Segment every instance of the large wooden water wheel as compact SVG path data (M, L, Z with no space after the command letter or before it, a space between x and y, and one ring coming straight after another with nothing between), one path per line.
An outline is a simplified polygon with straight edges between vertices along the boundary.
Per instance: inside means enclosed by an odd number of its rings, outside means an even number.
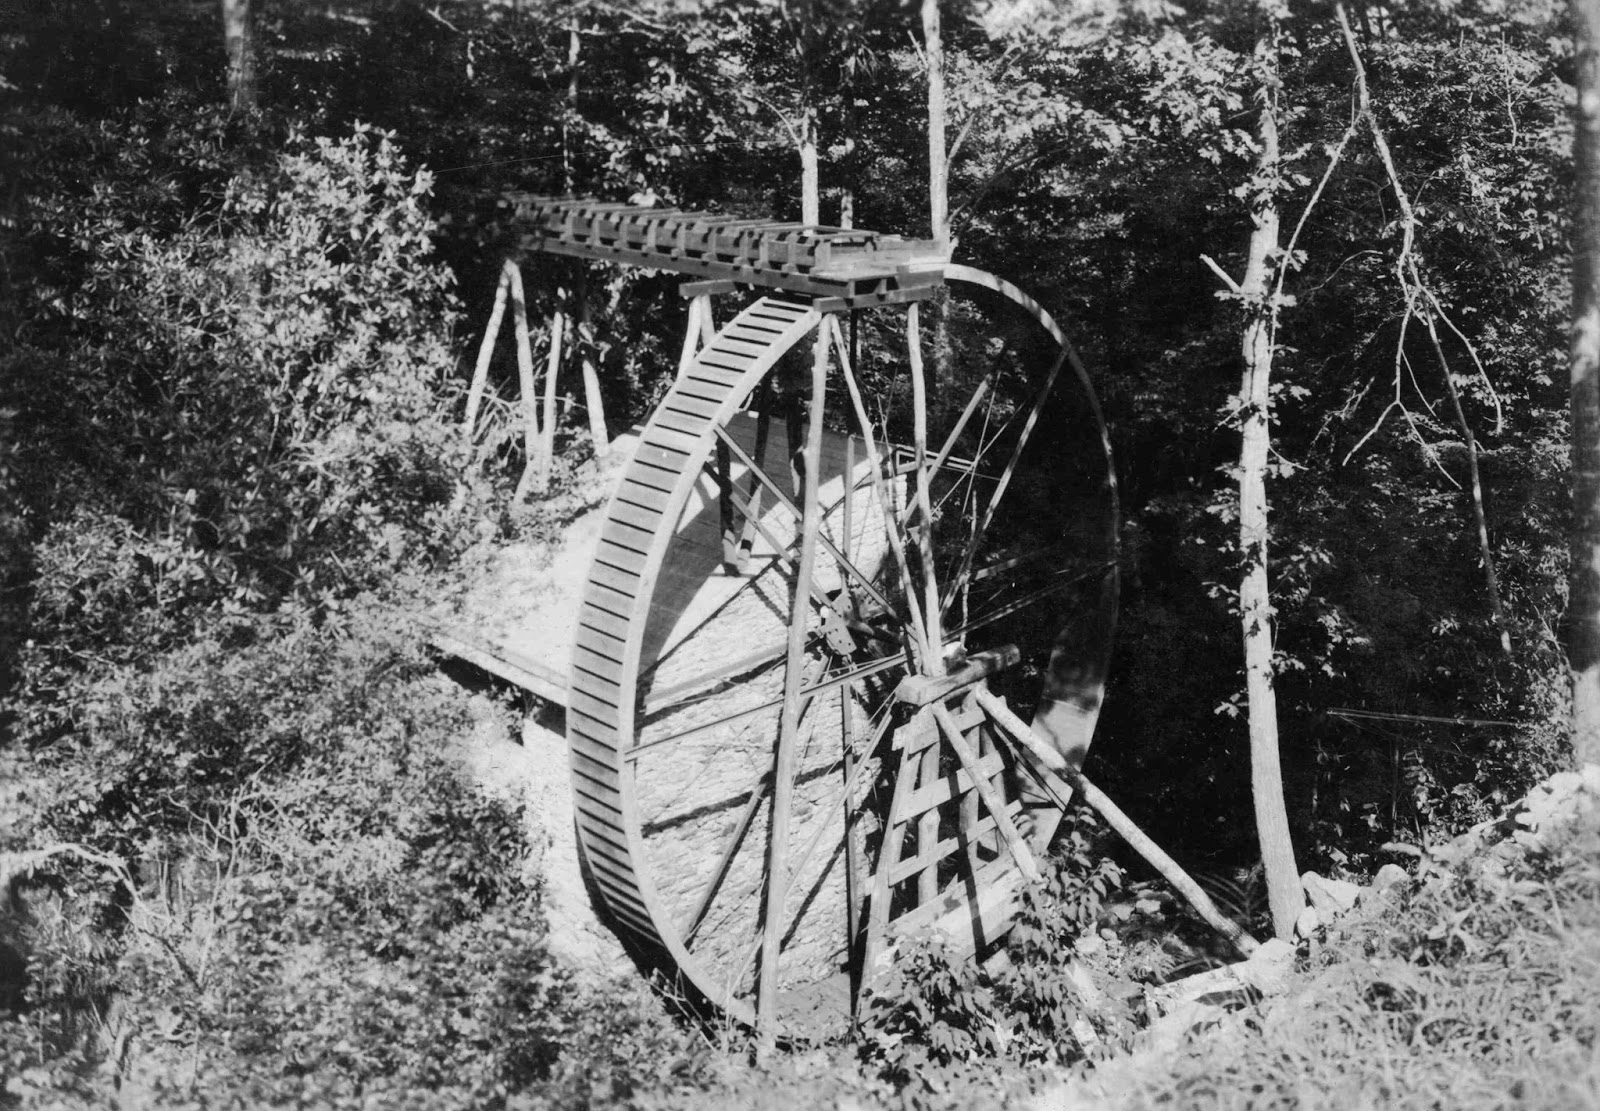
M838 1028L898 938L940 931L955 947L982 951L1004 936L1015 891L1060 817L1040 788L1051 776L1013 748L972 696L980 683L1004 694L1067 756L1081 762L1099 704L1115 604L1116 502L1104 428L1087 378L1060 329L1037 305L1002 280L937 258L933 245L834 229L728 223L687 214L522 198L532 248L685 270L711 280L694 284L689 341L677 379L649 419L610 503L579 610L566 705L579 840L613 919L711 1003L775 1036ZM711 326L710 296L735 295L742 283L760 291L719 330Z

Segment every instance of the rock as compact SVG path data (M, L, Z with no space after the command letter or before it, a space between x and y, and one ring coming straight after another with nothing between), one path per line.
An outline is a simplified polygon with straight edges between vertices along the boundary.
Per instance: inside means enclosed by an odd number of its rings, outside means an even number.
M1149 1051L1159 1056L1168 1056L1180 1049L1190 1037L1223 1018L1227 1012L1223 1007L1195 1000L1184 1000L1168 1013L1151 1023L1143 1041Z
M1382 893L1398 885L1408 882L1410 878L1409 873L1401 866L1393 863L1389 863L1380 868L1373 881L1372 888L1373 892Z
M1247 960L1201 973L1146 990L1146 1004L1152 1014L1169 1014L1188 1001L1212 1003L1280 994L1285 989L1294 964L1296 947L1283 939L1272 938L1263 943Z
M1532 853L1546 850L1553 836L1582 820L1593 821L1600 798L1600 769L1588 764L1582 771L1561 772L1553 775L1529 792L1515 815L1515 821L1520 828L1513 833L1513 839Z
M1361 888L1352 882L1326 878L1308 870L1301 878L1302 885L1311 904L1317 911L1323 924L1330 924L1353 908L1361 895Z
M1297 918L1294 928L1294 933L1296 937L1303 940L1311 938L1320 926L1321 922L1317 909L1313 906L1306 906Z

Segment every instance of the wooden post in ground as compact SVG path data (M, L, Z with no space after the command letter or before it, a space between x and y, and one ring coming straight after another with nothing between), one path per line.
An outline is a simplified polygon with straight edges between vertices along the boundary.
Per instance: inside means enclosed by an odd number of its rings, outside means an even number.
M580 261L576 293L577 303L577 315L574 351L580 364L589 428L596 456L602 458L608 453L609 441L599 380L594 358L593 328L588 293L587 269Z
M542 429L543 438L540 457L541 472L538 487L540 494L548 491L553 460L558 377L561 355L561 347L566 329L566 314L559 310L552 315L550 327L550 350L546 370Z
M512 271L516 270L515 264L508 259L503 266L497 286L492 311L479 349L473 377L470 385L463 422L467 443L471 444L475 438L477 418L486 386L487 375L495 344L504 316Z
M508 261L506 265L515 329L519 375L520 398L525 418L524 444L526 460L524 473L514 497L519 502L525 493L532 466L540 445L540 434L537 397L524 291L520 270L515 263Z
M821 462L827 359L814 360L808 428L804 454L806 477L804 485L799 558L795 576L787 650L783 700L775 762L767 876L756 1011L759 1055L766 1056L774 1049L777 1032L777 975L783 929L783 916L789 882L788 863L790 823L798 737L803 700L806 630L816 551L821 530Z

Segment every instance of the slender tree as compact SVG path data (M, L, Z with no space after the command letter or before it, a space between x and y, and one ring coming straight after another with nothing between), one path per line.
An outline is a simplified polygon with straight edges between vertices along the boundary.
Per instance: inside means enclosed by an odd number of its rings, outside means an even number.
M1566 637L1572 686L1574 755L1579 763L1600 762L1600 0L1570 0L1576 41L1575 194L1573 234L1570 429L1574 512L1572 524Z
M1271 448L1270 400L1277 314L1283 301L1276 273L1281 264L1279 195L1285 179L1278 130L1280 90L1277 19L1268 14L1269 28L1256 45L1256 54L1262 73L1257 133L1258 155L1248 194L1253 225L1243 281L1236 283L1221 274L1246 310L1242 344L1243 376L1237 402L1242 441L1237 476L1239 491L1239 543L1242 562L1239 603L1244 651L1252 795L1275 935L1288 938L1304 905L1288 822L1282 782L1278 721L1273 669L1274 627L1268 570L1269 525L1266 480Z
M224 40L227 58L227 84L230 106L236 111L251 111L257 104L256 47L250 0L221 0Z
M946 126L947 110L944 53L938 0L922 0L921 12L927 80L930 225L932 235L944 251L949 252L951 242L948 190L948 156L946 146Z

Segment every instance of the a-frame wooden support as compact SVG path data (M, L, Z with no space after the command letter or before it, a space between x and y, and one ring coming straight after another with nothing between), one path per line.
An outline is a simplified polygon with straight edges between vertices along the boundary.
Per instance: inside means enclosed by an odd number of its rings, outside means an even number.
M542 406L535 375L524 287L519 266L510 258L503 265L491 313L479 350L462 423L470 443L476 440L478 418L486 388L488 370L508 302L512 310L519 375L519 402L523 417L526 464L513 500L521 501L529 492L542 493L548 491L553 457L557 390L563 343L569 330L566 310L557 307L547 324L549 343L543 386ZM585 350L580 355L590 426L597 454L604 454L607 442L598 376ZM571 338L575 347L582 346L587 322L587 304L580 305L576 333Z

